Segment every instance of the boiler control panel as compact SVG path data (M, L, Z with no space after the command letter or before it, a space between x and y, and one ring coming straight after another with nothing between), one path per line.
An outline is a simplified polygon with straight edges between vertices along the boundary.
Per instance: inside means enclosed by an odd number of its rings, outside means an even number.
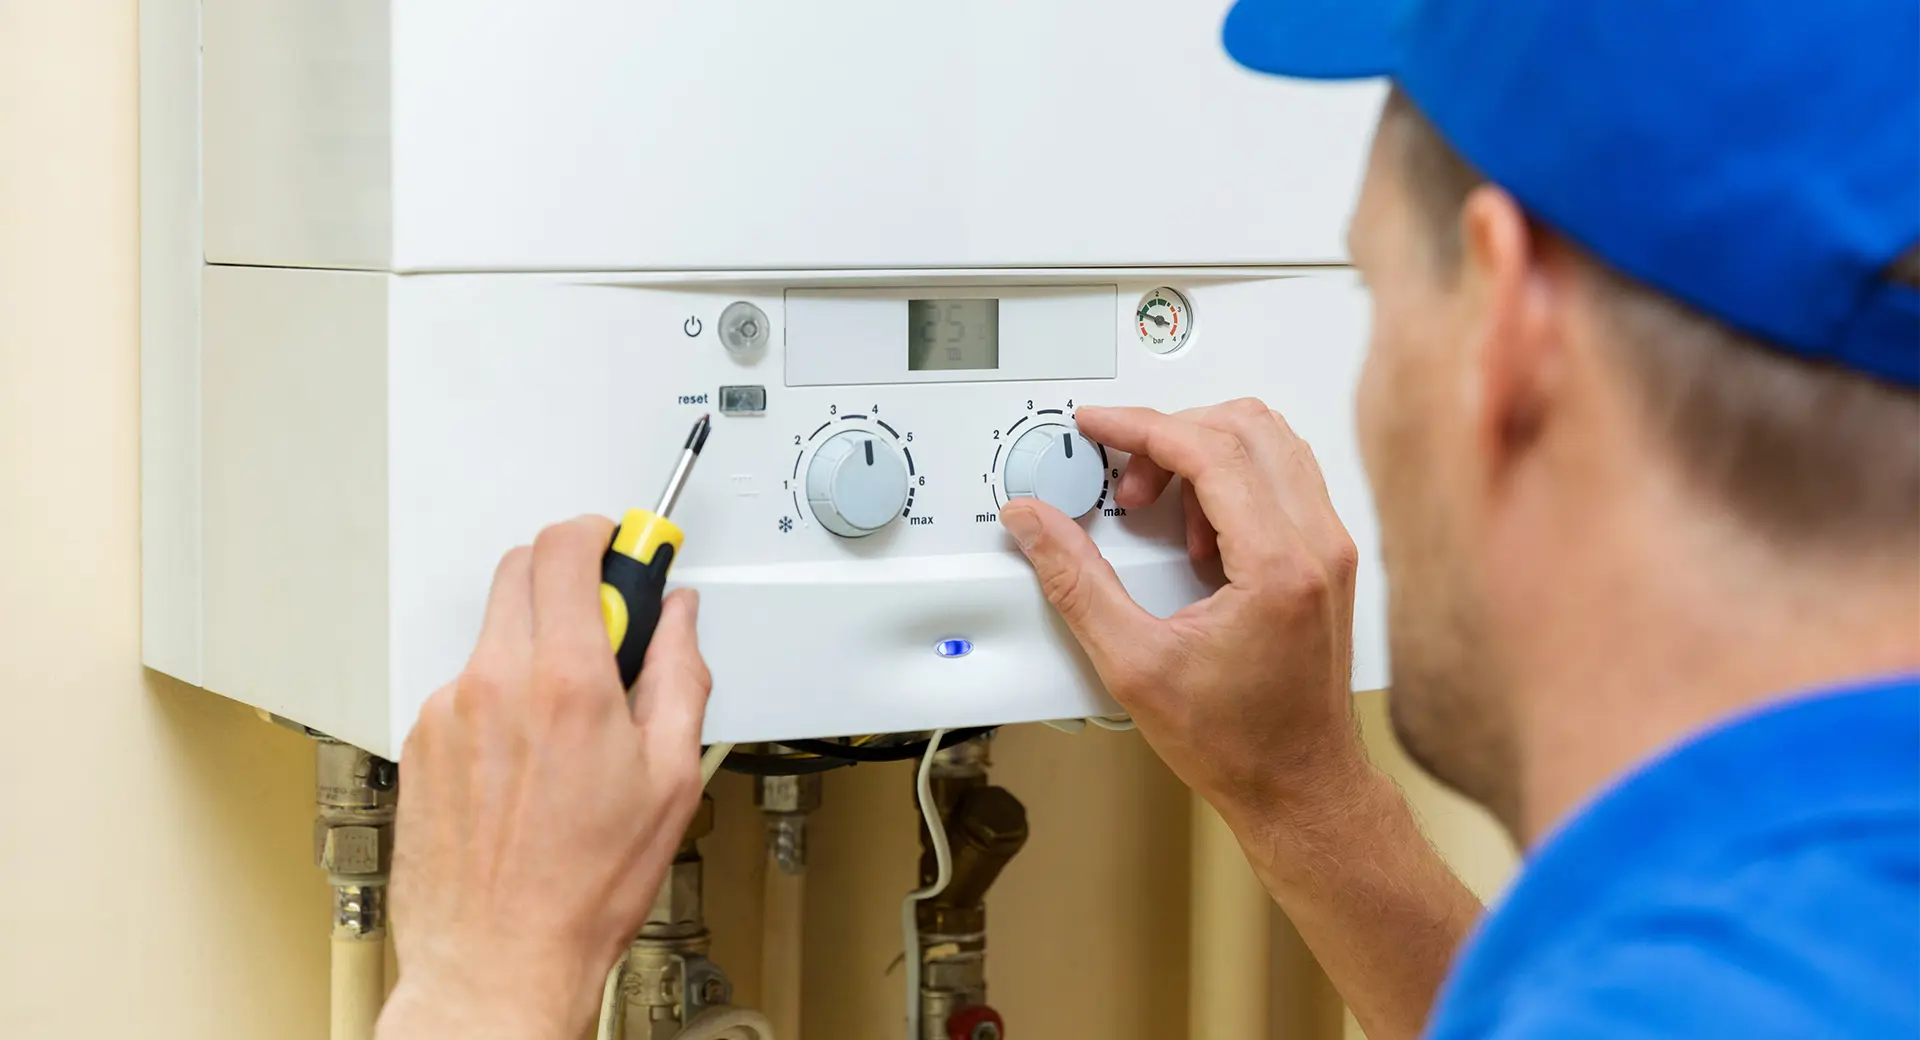
M1127 457L1081 433L1075 414L1086 405L1141 405L1172 411L1251 395L1268 401L1310 440L1363 555L1372 552L1373 525L1353 436L1350 403L1366 341L1366 303L1351 273L1341 269L1284 268L765 274L396 274L237 267L207 268L208 451L207 685L283 708L255 686L306 698L282 713L324 720L330 688L385 689L387 718L333 724L372 750L396 749L426 696L461 670L479 629L494 561L558 519L589 512L610 516L656 501L689 424L711 412L713 431L673 514L687 535L672 578L701 592L700 639L715 682L705 738L741 742L1071 718L1117 711L999 520L1010 499L1032 496L1077 519L1145 610L1166 616L1212 592L1222 575L1189 559L1179 493L1135 509L1113 501ZM1366 568L1360 582L1356 686L1385 683L1378 572ZM307 590L264 612L262 595L280 587Z
M1171 286L1072 283L1048 285L991 284L787 288L774 295L707 301L680 320L679 367L689 381L676 385L662 426L686 422L702 409L715 412L716 430L677 515L708 544L688 546L675 572L690 582L700 567L1008 552L997 514L1011 497L1037 497L1085 523L1098 539L1120 546L1157 547L1180 528L1177 501L1131 517L1110 498L1123 458L1078 432L1073 413L1082 402L1166 403L1184 371L1200 376L1183 353L1194 343L1194 308L1185 291Z

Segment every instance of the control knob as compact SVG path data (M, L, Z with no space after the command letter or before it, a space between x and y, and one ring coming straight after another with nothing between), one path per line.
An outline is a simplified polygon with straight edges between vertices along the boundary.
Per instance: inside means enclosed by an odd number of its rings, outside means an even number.
M884 439L864 430L850 430L833 435L817 449L809 464L806 479L806 495L815 517L828 530L843 537L856 538L874 534L901 515L909 491L909 475L898 451Z
M1008 498L1034 497L1072 517L1079 517L1091 511L1101 500L1105 485L1104 460L1097 446L1071 427L1052 423L1038 426L1021 435L1010 450L1004 468L1004 482Z

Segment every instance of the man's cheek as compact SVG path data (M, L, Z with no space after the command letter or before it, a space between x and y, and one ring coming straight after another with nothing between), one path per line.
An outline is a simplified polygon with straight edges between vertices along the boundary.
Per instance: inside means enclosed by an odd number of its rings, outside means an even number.
M1398 335L1390 312L1376 305L1374 313L1373 332L1356 390L1355 413L1358 443L1364 465L1377 497L1394 470L1405 465L1402 455L1407 448L1405 431L1412 422L1411 411L1421 403L1410 398L1405 340Z
M1405 342L1394 339L1391 324L1381 323L1375 325L1375 335L1360 377L1356 402L1359 445L1380 524L1383 550L1390 551L1400 544L1398 520L1418 507L1418 488L1409 485L1417 480L1425 447L1420 412L1426 404L1406 367Z

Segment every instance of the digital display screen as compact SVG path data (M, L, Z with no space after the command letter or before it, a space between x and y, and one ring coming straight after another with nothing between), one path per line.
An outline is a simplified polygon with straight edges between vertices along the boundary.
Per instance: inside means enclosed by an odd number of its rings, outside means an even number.
M995 370L999 363L998 319L999 299L914 299L908 301L908 370L915 371Z

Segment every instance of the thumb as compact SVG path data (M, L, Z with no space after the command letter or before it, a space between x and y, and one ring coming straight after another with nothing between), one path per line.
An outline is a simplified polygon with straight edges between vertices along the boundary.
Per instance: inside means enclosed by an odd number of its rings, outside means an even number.
M662 603L660 617L635 687L632 712L636 724L648 731L652 747L697 747L712 679L697 646L696 628L699 596L689 588L670 593Z
M1035 499L1013 499L1000 512L1001 521L1033 566L1044 594L1084 648L1110 689L1125 682L1123 659L1133 657L1152 640L1155 618L1132 599L1114 570L1084 530L1058 510Z

